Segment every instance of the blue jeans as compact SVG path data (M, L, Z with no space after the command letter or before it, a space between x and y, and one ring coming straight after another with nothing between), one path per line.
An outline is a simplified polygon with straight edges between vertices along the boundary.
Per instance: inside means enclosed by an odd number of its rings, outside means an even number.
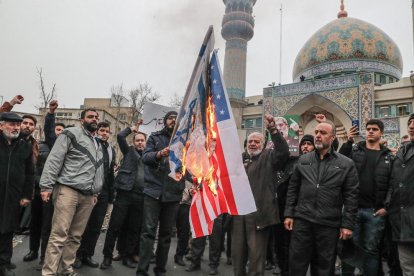
M354 243L358 245L364 251L364 255L362 268L364 272L364 276L377 276L380 263L381 242L383 238L385 226L385 217L374 216L375 210L370 208L359 208L357 214L355 228L353 233L353 237Z

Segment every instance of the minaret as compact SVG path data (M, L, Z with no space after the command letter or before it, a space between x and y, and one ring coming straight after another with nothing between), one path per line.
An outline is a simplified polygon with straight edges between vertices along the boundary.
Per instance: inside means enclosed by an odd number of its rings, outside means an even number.
M257 0L222 0L226 6L225 14L222 21L222 36L226 41L226 45L224 67L224 77L229 97L242 100L245 96L246 74L246 66L247 42L253 37L254 31L254 19L252 15L253 7Z
M254 36L254 19L252 15L253 7L257 0L223 0L226 7L222 22L222 29L221 33L226 42L224 66L224 78L235 120L238 127L239 128L241 124L242 107L246 104L244 100L245 96L246 78L246 68L247 42Z

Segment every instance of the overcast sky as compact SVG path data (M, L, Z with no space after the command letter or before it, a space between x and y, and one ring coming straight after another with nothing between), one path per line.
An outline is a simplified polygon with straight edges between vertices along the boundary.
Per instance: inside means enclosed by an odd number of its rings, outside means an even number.
M174 93L183 95L189 80L202 40L209 25L214 25L216 45L223 66L225 44L221 36L221 22L225 7L222 0L26 0L0 0L0 95L7 101L17 93L21 93L27 100L15 110L30 112L35 112L34 105L39 104L39 81L36 68L43 68L47 90L56 82L58 100L62 107L79 107L85 97L109 97L112 85L123 84L125 89L133 88L141 82L147 82L162 95L161 103L167 104ZM297 53L309 37L320 28L337 17L340 0L258 0L254 8L255 24L255 35L248 45L247 68L247 95L258 95L271 82L279 83L280 6L283 1L282 83L291 83L293 64ZM345 6L349 16L370 22L384 31L397 43L403 56L404 68L403 76L408 76L410 71L414 69L411 0L345 0Z

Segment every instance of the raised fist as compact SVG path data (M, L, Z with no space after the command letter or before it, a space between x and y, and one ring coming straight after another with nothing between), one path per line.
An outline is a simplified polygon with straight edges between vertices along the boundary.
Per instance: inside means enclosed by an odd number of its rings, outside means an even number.
M13 107L15 104L21 104L23 102L24 98L22 95L16 95L10 102L10 103Z

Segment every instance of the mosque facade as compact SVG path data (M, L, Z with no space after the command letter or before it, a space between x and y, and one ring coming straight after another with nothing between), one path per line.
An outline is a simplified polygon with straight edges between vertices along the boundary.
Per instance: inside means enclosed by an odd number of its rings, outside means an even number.
M234 113L241 114L238 126L240 138L242 142L249 133L263 129L263 114L270 114L274 116L299 115L300 135L311 133L316 124L315 115L320 113L325 114L326 118L335 124L340 143L346 141L347 133L351 126L353 121L358 120L362 130L368 120L372 118L380 118L385 124L385 137L390 147L398 147L401 136L407 133L406 119L408 114L413 113L414 75L402 79L403 61L398 45L387 34L377 27L360 19L349 17L342 2L337 18L324 26L310 37L299 52L296 58L292 74L293 83L289 84L265 87L262 95L240 98L239 102L244 101L244 105L233 106Z

